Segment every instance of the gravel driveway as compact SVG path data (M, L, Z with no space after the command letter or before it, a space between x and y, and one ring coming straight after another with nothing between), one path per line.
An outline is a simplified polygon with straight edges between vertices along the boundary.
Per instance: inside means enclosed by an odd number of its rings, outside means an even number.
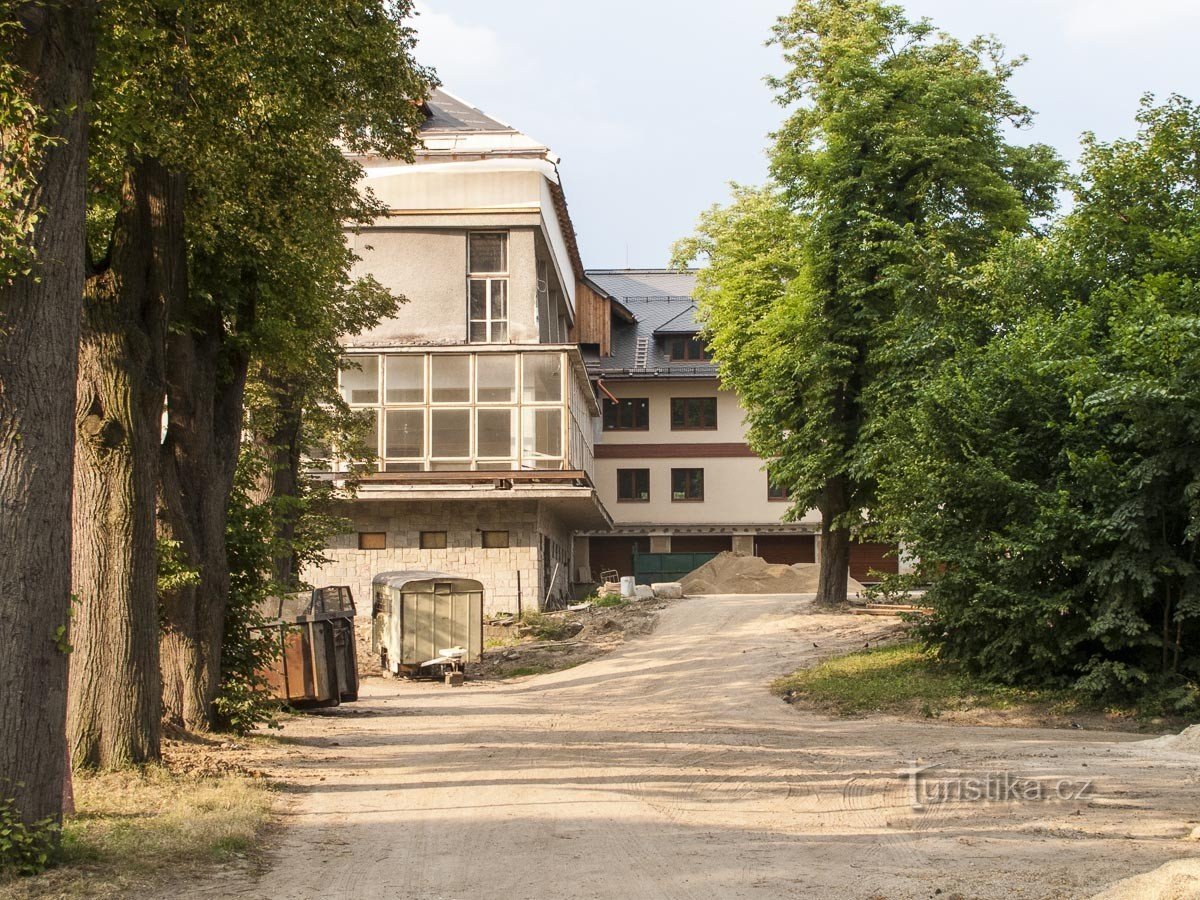
M188 896L525 900L529 898L897 898L1085 898L1124 877L1200 851L1200 844L1185 839L1200 818L1200 756L1156 753L1139 746L1140 736L1103 732L949 726L888 718L832 719L793 709L768 692L770 679L823 656L860 647L893 626L877 618L817 613L808 599L794 596L710 596L682 600L666 610L657 630L608 656L567 671L506 683L469 684L463 688L371 680L361 702L288 724L289 751L274 772L296 786L263 872L227 871L217 882L188 886ZM904 773L931 764L916 779Z

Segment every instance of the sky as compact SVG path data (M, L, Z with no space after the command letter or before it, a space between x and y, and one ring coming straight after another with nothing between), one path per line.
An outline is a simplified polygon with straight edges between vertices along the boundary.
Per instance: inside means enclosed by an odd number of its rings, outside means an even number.
M564 188L586 268L655 267L667 265L673 242L691 233L701 210L728 199L730 182L754 184L765 180L767 138L784 116L763 79L782 70L778 48L764 46L776 18L791 7L789 0L574 0L418 0L417 59L436 70L446 90L548 145L559 157ZM1138 100L1147 91L1161 97L1177 92L1200 102L1200 0L901 0L912 17L928 16L940 28L960 38L993 33L1012 54L1030 58L1011 83L1015 96L1038 113L1033 127L1014 139L1049 143L1070 161L1077 159L1081 132L1092 131L1103 141L1134 135Z

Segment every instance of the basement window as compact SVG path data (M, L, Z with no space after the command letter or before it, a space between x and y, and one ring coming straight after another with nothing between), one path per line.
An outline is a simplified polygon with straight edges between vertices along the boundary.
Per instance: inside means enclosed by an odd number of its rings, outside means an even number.
M386 532L358 532L358 550L382 550L386 549Z
M486 549L507 549L510 545L509 531L483 531L481 541L482 547Z
M443 531L422 531L420 534L420 549L447 549L447 532Z

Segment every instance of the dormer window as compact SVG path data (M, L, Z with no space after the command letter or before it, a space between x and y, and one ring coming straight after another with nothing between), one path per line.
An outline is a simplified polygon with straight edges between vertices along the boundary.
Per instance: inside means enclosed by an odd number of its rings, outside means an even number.
M468 235L468 290L469 340L474 343L504 343L508 341L507 289L508 285L508 234L504 232L473 232Z
M698 362L709 361L712 357L703 341L695 335L682 335L669 338L667 345L669 359L673 362Z

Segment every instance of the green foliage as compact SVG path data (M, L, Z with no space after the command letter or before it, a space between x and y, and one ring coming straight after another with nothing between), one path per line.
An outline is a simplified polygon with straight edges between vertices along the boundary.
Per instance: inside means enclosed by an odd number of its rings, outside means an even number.
M35 261L31 238L41 214L41 204L37 189L37 173L47 149L56 141L52 134L55 122L69 114L70 110L43 110L31 99L23 70L12 62L11 50L24 28L16 18L13 4L7 3L0 7L0 134L3 138L0 142L0 284L10 283L14 277L29 274Z
M915 392L904 422L880 448L880 508L919 559L933 586L927 599L938 613L925 632L944 654L984 677L1013 683L1064 684L1115 700L1153 696L1182 712L1195 707L1200 671L1200 582L1196 568L1200 515L1200 393L1200 173L1200 110L1177 96L1157 106L1147 99L1138 117L1143 129L1136 139L1104 145L1088 137L1074 207L1047 235L1000 246L979 287L990 297L994 331L987 342L975 346L972 325L959 321L958 355Z
M539 611L526 611L520 619L524 632L539 640L554 641L564 640L572 636L575 632L564 618L547 614Z
M199 571L190 565L179 541L171 540L160 535L157 540L157 559L158 563L157 582L157 592L161 596L199 583Z
M23 822L11 800L0 798L0 874L32 875L43 871L50 863L57 843L60 826L48 819L31 825Z
M215 703L220 721L234 733L244 734L263 724L273 723L280 704L270 695L260 672L278 659L279 647L276 633L261 627L266 623L259 606L278 589L271 577L274 532L270 506L253 502L251 492L259 463L251 453L243 453L229 504L226 541L230 573L230 589L222 648L220 692Z
M1004 61L1001 46L984 38L966 44L905 17L900 7L869 0L802 0L774 29L790 68L774 83L779 101L791 110L771 149L771 183L760 189L735 187L732 206L712 209L701 218L697 237L680 243L674 257L679 264L705 255L711 264L699 273L697 294L724 385L737 391L747 409L750 443L771 465L773 479L790 490L796 514L816 506L830 529L856 529L874 504L879 434L888 432L911 391L946 354L941 320L980 304L972 283L990 248L1006 235L1025 233L1052 207L1062 165L1046 147L1017 147L1006 140L1006 127L1026 125L1031 114L1009 93L1008 84L1019 61Z
M595 596L588 598L594 607L601 608L606 608L621 607L629 605L630 601L617 594L608 593L602 596Z

